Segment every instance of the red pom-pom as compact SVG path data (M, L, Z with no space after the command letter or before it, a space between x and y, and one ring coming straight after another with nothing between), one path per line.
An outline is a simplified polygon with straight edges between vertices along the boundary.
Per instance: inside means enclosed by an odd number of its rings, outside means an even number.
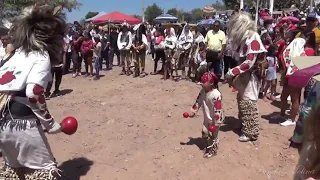
M78 126L78 122L77 121L74 117L70 116L69 116L65 118L64 118L62 122L61 121L62 131L63 132L66 134L70 135L74 134L77 130Z

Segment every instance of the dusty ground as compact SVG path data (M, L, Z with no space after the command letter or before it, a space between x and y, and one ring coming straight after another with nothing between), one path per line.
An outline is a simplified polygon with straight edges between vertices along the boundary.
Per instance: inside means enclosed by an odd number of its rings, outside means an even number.
M102 72L104 76L98 82L83 78L74 79L69 75L64 76L61 88L66 94L61 97L52 98L48 103L51 112L59 122L66 116L75 116L79 122L79 128L77 133L71 136L62 134L49 136L50 143L54 154L64 174L73 180L179 180L240 180L257 179L262 180L266 179L287 180L292 178L298 157L297 150L288 148L288 139L292 134L294 127L280 127L279 122L274 122L261 118L261 133L259 141L255 143L238 143L237 131L233 131L238 125L235 95L227 85L220 85L223 96L223 105L228 124L221 128L220 134L220 144L218 155L210 159L203 159L202 154L200 140L203 117L202 110L194 119L183 119L182 113L190 109L200 89L199 85L186 81L174 82L170 80L162 81L160 76L149 76L135 79L125 76L119 76L120 69L116 67L113 71ZM260 115L267 115L280 110L269 103L259 101ZM153 63L150 59L147 70L152 70Z

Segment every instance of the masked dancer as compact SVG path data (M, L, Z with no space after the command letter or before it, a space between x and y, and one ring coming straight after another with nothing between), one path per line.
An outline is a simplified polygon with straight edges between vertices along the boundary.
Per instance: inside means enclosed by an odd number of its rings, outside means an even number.
M16 49L14 54L9 60L4 63L0 69L0 89L2 100L1 104L0 137L0 148L3 154L5 165L0 174L0 179L25 180L38 180L42 179L51 180L56 180L57 164L52 153L47 139L44 133L46 131L50 134L61 132L61 127L50 114L47 108L44 92L47 85L51 80L51 66L60 63L56 61L61 59L61 54L64 42L63 39L66 29L66 23L59 13L61 7L54 8L46 5L25 8L15 22L9 34L11 38L12 43Z
M128 26L128 25L125 21L122 25L122 29L118 36L117 44L118 48L120 51L120 59L122 67L122 71L120 74L120 75L124 75L125 73L128 77L131 73L130 71L131 59L130 50L132 46L132 33L129 31Z
M265 56L266 50L262 43L259 35L256 31L256 27L255 22L251 19L250 15L244 12L239 12L231 17L228 26L227 35L228 33L233 49L238 49L240 58L239 63L240 65L230 69L226 75L226 78L229 83L238 90L237 100L239 111L238 117L242 122L242 135L239 137L239 141L244 142L255 140L257 140L259 133L259 127L258 106L257 102L259 93L262 71L263 73L267 64L265 60Z
M139 77L137 76L144 77L145 77L146 73L145 72L145 64L146 52L148 48L148 43L146 35L146 30L144 25L143 24L139 24L141 25L138 25L134 40L132 47L133 47L134 57L135 72L134 77ZM141 66L141 70L140 72L140 68Z
M177 72L176 73L176 75L178 75L176 63L173 61L172 61L174 53L176 47L177 39L174 28L170 27L171 28L167 28L165 32L165 39L164 43L165 45L165 49L166 61L164 69L164 79L167 79L168 75L169 72L172 79L173 77L173 71Z
M193 60L190 60L189 66L190 64L190 70L192 71L188 71L188 76L191 77L191 73L196 77L193 80L195 80L197 79L196 76L197 69L199 66L198 61L194 58L197 53L199 50L199 43L204 42L204 36L200 33L203 31L203 27L202 27L199 25L198 25L195 30L195 32L194 41L193 41L190 55Z
M178 63L182 70L182 79L185 79L186 77L185 67L189 66L189 64L190 56L189 58L191 48L193 41L193 35L191 31L190 32L190 28L189 24L186 24L183 28L181 33L178 39L177 46L178 49L177 50L174 56L175 59L179 59Z

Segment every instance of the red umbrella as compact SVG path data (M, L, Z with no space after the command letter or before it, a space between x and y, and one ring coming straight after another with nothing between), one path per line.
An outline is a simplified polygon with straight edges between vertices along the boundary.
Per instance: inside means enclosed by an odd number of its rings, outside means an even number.
M140 19L130 16L126 14L115 11L105 15L99 17L93 20L93 23L98 24L110 21L113 22L123 23L124 21L128 23L129 24L138 24L142 22Z
M201 10L206 13L211 13L216 12L216 9L211 6L206 6Z
M262 16L262 18L261 16L262 20L267 21L273 21L273 17L271 16Z
M296 23L299 22L299 19L295 17L291 16L286 16L288 17L284 17L280 20L283 22L284 21L288 21L289 20Z

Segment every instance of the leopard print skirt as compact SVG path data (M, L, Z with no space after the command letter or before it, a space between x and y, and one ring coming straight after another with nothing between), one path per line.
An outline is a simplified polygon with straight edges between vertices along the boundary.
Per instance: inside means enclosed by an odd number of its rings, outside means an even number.
M202 134L202 138L206 149L212 154L216 155L218 150L219 140L218 136L219 128L218 126L217 128L214 132L210 132L206 126L204 125L203 124Z
M260 126L259 121L258 112L258 108L257 101L247 100L245 100L241 99L238 95L237 100L239 113L238 115L239 121L240 119L242 123L242 127L241 129L242 133L253 140L257 140L259 133Z
M36 170L25 168L14 168L4 165L0 170L0 180L57 180L57 177L54 170L46 170L44 169L40 170Z

